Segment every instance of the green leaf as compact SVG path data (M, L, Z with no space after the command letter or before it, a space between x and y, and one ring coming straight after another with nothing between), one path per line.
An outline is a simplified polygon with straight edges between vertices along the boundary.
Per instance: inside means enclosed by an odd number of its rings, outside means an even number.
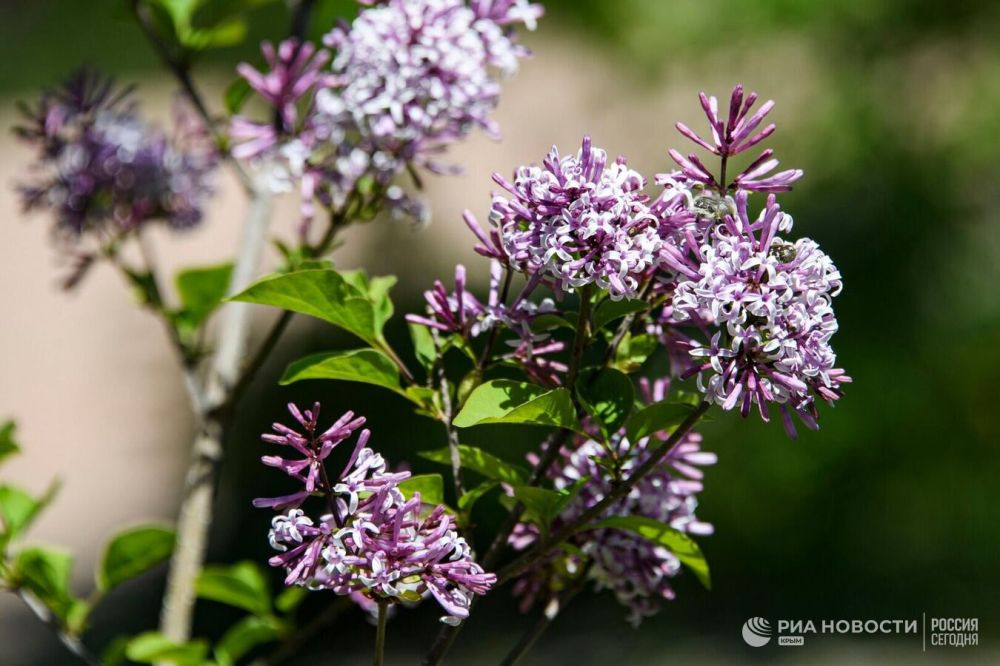
M429 371L433 365L437 355L432 335L427 327L422 325L410 323L408 325L416 359L425 370Z
M40 513L53 499L58 489L58 483L53 483L43 496L37 499L18 487L6 484L0 486L0 520L3 526L3 537L0 541L8 542L21 534L30 526Z
M385 323L391 318L394 311L394 307L389 296L389 291L397 282L397 278L393 276L378 276L369 278L366 272L360 269L341 272L342 277L362 294L366 296L373 306L375 330L381 336Z
M591 368L583 371L577 383L577 389L587 411L597 422L606 437L618 431L630 414L634 403L634 388L631 380L620 371L611 368L599 369Z
M667 548L685 565L692 570L699 580L707 589L711 589L711 584L709 566L696 542L686 534L654 519L638 516L613 516L602 520L584 529L599 529L610 528L630 531Z
M97 574L97 585L100 590L105 591L112 589L120 584L145 572L169 558L173 551L175 543L175 532L170 528L157 525L142 525L121 532L114 536L106 546Z
M257 646L277 640L282 634L283 627L277 618L248 616L233 626L223 635L215 646L214 653L220 666L228 666L235 663Z
M274 604L276 609L282 613L288 614L296 609L308 595L308 589L298 586L291 586L282 590L275 599Z
M137 636L130 641L126 649L126 655L130 660L141 663L170 662L178 666L203 666L208 652L208 646L204 641L198 640L180 644L176 643L158 632L147 632Z
M575 330L575 324L562 316L551 313L543 313L531 319L530 324L531 331L538 333L559 328L566 328L570 330Z
M231 300L271 306L314 317L344 329L373 345L381 340L376 325L375 308L365 293L361 292L335 270L305 270L265 277L235 296Z
M12 455L19 453L20 449L16 441L15 435L16 431L16 422L9 420L0 425L0 462Z
M470 511L476 502L484 495L491 490L499 485L499 482L495 480L490 480L484 482L473 488L465 492L459 500L458 505L459 509L463 511Z
M359 382L383 387L409 398L400 385L399 370L392 360L382 352L371 348L362 349L314 354L295 361L289 365L279 383L285 385L308 379L327 379Z
M129 635L120 635L110 641L101 652L100 661L101 666L123 666L126 662L126 653L128 646L132 639Z
M476 447L464 445L459 445L459 455L462 467L477 472L490 479L522 486L526 481L527 475L524 470ZM420 457L435 462L447 465L451 465L451 456L450 449L446 447L438 450L428 451L417 453Z
M613 366L622 371L628 373L637 371L648 358L661 346L657 337L649 334L643 334L634 336L629 333L624 336L616 351Z
M268 615L271 610L271 594L267 580L259 565L251 561L243 561L230 566L209 565L204 568L196 582L196 591L199 597L240 608L258 616Z
M66 620L73 605L74 601L70 593L70 579L73 559L71 555L61 551L38 547L31 547L20 551L16 557L14 567L15 575L20 584L29 590L55 615L62 621Z
M544 488L531 486L514 486L513 491L514 497L525 506L525 519L533 521L546 530L555 518L579 492L582 487L584 479L567 489L561 490L552 490Z
M659 402L651 405L633 415L626 424L626 437L633 442L658 432L671 431L687 418L695 408L691 405L684 403Z
M427 474L413 476L399 484L399 489L407 499L413 497L415 493L419 492L421 497L421 502L424 504L436 505L444 503L443 480L441 474Z
M559 427L579 430L579 426L569 392L564 388L548 390L533 384L508 380L493 380L477 387L470 395L462 409L452 422L455 427L465 428L476 425L498 423L515 423Z
M194 328L199 327L220 304L226 296L232 273L232 263L227 263L216 266L184 270L176 276L176 286L182 307L179 314L184 323Z
M636 299L634 300L624 300L614 301L609 299L601 303L596 309L594 315L594 332L598 331L608 324L624 317L628 315L646 310L649 306L645 301Z
M181 35L182 44L190 49L197 51L215 48L223 48L238 45L245 39L248 28L246 21L241 18L236 18L217 25L211 28L202 28L190 29Z

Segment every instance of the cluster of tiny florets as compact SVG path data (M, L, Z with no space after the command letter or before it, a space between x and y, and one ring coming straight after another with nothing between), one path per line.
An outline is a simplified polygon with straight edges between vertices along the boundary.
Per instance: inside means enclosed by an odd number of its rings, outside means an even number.
M378 601L415 602L431 594L446 611L442 621L454 625L467 617L474 594L485 594L497 579L477 564L465 539L458 535L454 521L443 506L434 506L426 516L419 492L407 498L400 485L410 477L409 472L390 473L382 456L368 447L369 430L362 430L341 474L329 477L324 463L337 446L347 440L366 421L348 412L323 432L318 429L319 403L308 410L300 410L293 404L288 407L302 432L277 423L273 427L274 433L262 436L267 442L291 448L299 457L264 456L263 463L286 472L302 484L301 490L283 497L255 499L254 506L283 510L273 519L268 541L280 553L269 560L271 565L286 570L285 583L350 596L369 609ZM312 495L321 495L326 503L324 512L314 519L299 507Z
M831 300L842 290L841 275L827 255L809 238L788 242L778 234L791 231L792 218L781 211L772 194L756 221L748 218L746 193L741 191L735 197L736 214L714 227L703 246L683 260L671 254L670 262L681 277L673 294L671 318L675 323L711 322L716 329L709 340L690 343L690 353L698 363L688 374L699 373L699 384L708 399L729 410L738 406L745 416L755 403L763 419L768 420L768 404L776 403L791 434L790 408L811 428L816 424L814 396L832 402L841 397L841 384L851 381L836 364L836 356L829 342L838 327Z
M377 190L379 203L394 211L420 218L427 217L423 207L391 182L399 173L415 165L440 173L455 170L436 159L447 146L479 127L495 137L499 128L490 116L499 99L500 83L495 72L512 75L527 51L516 42L513 26L520 23L533 28L542 8L522 1L474 2L468 5L462 0L389 0L369 3L351 24L335 27L323 40L334 53L292 40L263 50L270 69L263 74L244 64L239 71L274 110L279 122L233 118L232 134L238 143L233 154L265 165L273 188L283 191L298 182L306 221L313 215L313 200L333 209L343 207L352 194Z
M658 222L649 207L649 198L642 191L647 181L621 158L609 163L606 152L593 146L588 136L576 155L561 156L554 147L541 166L524 166L517 169L512 183L497 175L493 177L510 195L495 194L490 214L491 238L468 220L483 242L476 250L506 262L514 269L542 279L561 292L572 292L589 285L606 290L613 300L636 296L643 276L655 265L662 240L657 232Z
M682 563L669 549L633 533L616 529L602 529L584 532L570 540L579 550L560 551L516 581L515 592L522 600L522 609L526 610L539 598L556 591L564 585L566 576L578 575L584 567L599 589L610 589L628 610L628 621L635 625L659 610L661 600L675 597L670 581L680 573ZM716 463L715 454L701 450L701 435L690 432L652 472L636 484L625 498L611 506L601 518L616 516L638 516L656 520L676 530L697 535L711 535L714 527L696 518L697 495L702 489L703 472L698 468ZM611 437L607 446L595 439L579 437L564 450L549 475L556 490L566 490L586 479L575 498L557 518L551 529L571 522L604 498L614 488L605 466L610 460L609 445L621 465L621 473L627 478L631 470L645 462L655 445L667 435L658 434L631 442L620 432ZM532 523L519 523L509 541L518 549L530 548L538 539L539 529ZM661 380L652 384L644 383L647 400L658 402L666 399L670 381Z
M65 239L76 240L83 234L91 234L106 244L149 222L160 221L175 229L189 228L202 220L204 201L210 193L209 175L216 163L216 154L203 135L203 128L179 108L175 134L171 137L142 120L128 88L118 90L110 80L88 71L80 71L59 88L45 92L35 107L21 106L26 123L16 128L17 135L37 150L35 162L29 167L30 179L19 187L25 210L49 210L55 215L57 232Z

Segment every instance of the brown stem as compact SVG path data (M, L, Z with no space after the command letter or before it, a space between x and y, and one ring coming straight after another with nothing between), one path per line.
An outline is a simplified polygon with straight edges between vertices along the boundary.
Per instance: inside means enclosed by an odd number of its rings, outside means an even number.
M548 604L535 622L500 663L500 666L514 666L534 645L556 618L575 597L585 588L588 574L592 564L588 564L570 583L558 597Z
M131 0L131 8L141 30L164 65L174 75L185 94L205 124L207 131L211 134L217 146L223 146L225 142L215 126L215 122L202 97L191 77L188 67L170 51L157 34L150 12L141 0ZM248 195L252 197L256 194L255 185L249 175L228 151L223 151L223 155L228 162Z

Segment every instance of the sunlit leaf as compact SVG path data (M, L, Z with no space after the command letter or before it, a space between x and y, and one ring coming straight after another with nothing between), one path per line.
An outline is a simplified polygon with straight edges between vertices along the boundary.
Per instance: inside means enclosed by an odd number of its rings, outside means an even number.
M393 361L380 351L368 348L362 349L314 354L295 361L289 365L280 381L284 385L308 379L324 379L350 381L370 384L383 387L408 397L400 385L399 370Z
M20 585L32 592L50 611L63 621L67 619L74 602L70 592L70 580L73 560L71 555L61 551L39 547L31 547L20 551L15 558L14 571Z
M216 266L184 270L176 276L176 285L182 308L179 315L185 323L193 327L199 326L216 309L226 296L232 273L232 264L227 263Z
M180 644L176 643L158 632L147 632L137 636L130 641L126 649L126 656L132 661L142 663L167 662L180 666L203 666L208 652L208 646L204 641L198 640Z
M210 565L205 567L196 581L196 591L199 597L236 607L260 616L269 614L271 610L271 594L267 580L259 565L250 561L243 561L230 566Z
M631 442L659 432L668 432L673 430L685 420L695 408L691 405L686 403L659 402L651 405L634 414L626 423L626 435Z
M123 531L116 535L108 542L98 569L97 578L98 588L104 591L111 589L131 578L136 577L168 559L173 552L175 541L175 533L171 528L155 525L143 525Z
M412 323L408 325L416 359L425 370L430 370L437 356L434 343L433 338L428 328L422 325Z
M459 445L459 454L461 465L464 469L469 469L479 473L490 479L518 485L524 485L526 478L526 471L476 447L464 445ZM420 457L446 465L451 465L451 453L448 447L436 450L417 453Z
M574 429L579 429L569 392L564 388L548 390L533 384L508 380L493 380L477 387L470 395L462 409L452 422L454 426L462 428L485 424L507 423L552 426Z
M0 485L0 522L3 528L1 541L10 541L26 531L43 510L54 498L59 488L58 483L53 483L45 493L39 498L35 498L25 491L15 486L7 484Z
M367 295L351 284L335 270L306 270L268 276L251 285L231 300L272 306L317 318L349 331L370 344L375 344L379 338L374 307Z
M440 474L426 474L413 476L399 484L399 489L407 499L412 497L419 492L421 498L421 502L425 504L436 505L444 503L443 479Z
M603 519L585 529L600 529L611 528L629 531L669 549L682 563L690 569L707 589L711 589L711 583L709 567L697 543L686 534L654 519L638 516L614 516Z
M243 619L229 629L220 639L214 649L214 653L220 666L231 666L257 646L277 640L282 634L283 627L277 618L249 616Z
M465 492L459 500L458 505L459 509L463 511L470 511L475 504L480 499L488 492L499 485L499 482L495 480L489 480Z

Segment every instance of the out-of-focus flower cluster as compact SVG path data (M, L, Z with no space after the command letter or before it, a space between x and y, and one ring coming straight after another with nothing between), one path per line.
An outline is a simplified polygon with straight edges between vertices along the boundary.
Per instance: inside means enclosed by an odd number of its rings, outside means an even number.
M450 144L465 137L476 126L495 136L499 129L490 117L501 91L495 72L512 75L527 51L516 42L512 27L521 23L533 28L542 11L539 5L507 0L389 0L367 3L352 24L335 27L323 40L333 53L291 40L262 47L269 69L261 73L244 64L238 70L273 109L275 117L260 122L237 116L233 121L234 155L259 161L268 168L273 188L281 190L300 184L305 219L311 218L314 199L326 207L341 208L352 194L364 196L397 211L422 219L426 211L391 182L399 173L416 165L438 173L453 170L436 159Z
M721 160L717 175L696 156L669 151L681 168L654 178L662 190L655 198L643 193L647 180L619 158L609 165L606 152L593 146L588 136L577 154L563 157L554 148L541 165L518 167L512 181L493 175L503 191L494 195L487 227L483 228L468 211L463 217L478 240L474 250L493 261L490 303L483 305L463 287L450 295L440 283L428 295L428 317L414 316L410 320L471 339L495 325L513 331L517 361L532 380L549 385L560 383L564 343L536 330L537 313L559 314L556 304L533 307L531 297L540 285L552 289L558 302L565 293L589 290L594 303L640 298L646 305L635 318L633 329L658 337L666 349L672 377L696 376L707 400L747 416L755 404L763 420L770 420L769 404L776 404L789 435L795 436L794 413L811 429L817 426L816 398L834 403L850 379L838 366L830 341L838 326L831 301L842 289L841 277L830 258L810 239L788 240L793 219L779 208L775 194L789 189L803 174L798 168L771 174L778 163L769 147L733 176L731 159L764 140L774 131L774 124L761 125L774 105L770 100L751 113L758 97L737 85L730 97L728 116L721 116L715 97L699 96L711 130L711 141L678 122L678 131ZM506 289L498 299L496 285L509 283L516 273L526 281L510 307L506 305ZM758 215L750 216L750 196L760 192L768 195Z
M294 457L264 456L264 464L281 469L302 484L301 490L286 496L254 500L254 506L274 508L283 511L273 519L269 539L272 547L281 552L269 560L271 565L286 570L285 584L330 590L339 595L349 595L369 611L380 602L417 602L429 594L446 610L442 621L454 625L467 618L473 595L486 593L497 580L475 562L469 545L457 532L452 518L441 505L425 513L419 492L407 498L400 485L410 477L409 472L390 473L382 456L368 447L369 430L362 430L341 474L329 477L324 465L330 454L364 424L365 419L348 412L323 432L318 427L319 403L304 411L290 403L289 409L302 431L275 423L274 434L264 434L264 441L290 448ZM322 496L326 503L322 514L314 518L299 507L312 495Z
M569 579L584 574L594 581L599 589L610 589L628 610L628 621L636 625L659 610L661 600L675 597L670 581L681 572L681 561L669 549L631 532L617 529L599 529L580 533L568 541L573 548L556 551L517 580L515 588L524 612L537 601L546 602L566 586ZM716 455L701 450L701 435L690 432L651 473L636 484L625 498L611 506L600 518L615 516L638 516L656 520L679 531L697 535L707 535L713 532L712 526L696 518L697 495L702 489L703 473L699 467L716 463ZM595 431L595 438L578 437L560 452L560 458L548 473L556 490L568 490L585 479L576 496L557 518L550 529L573 521L604 498L613 488L606 467L613 452L624 478L633 469L647 460L650 452L667 435L662 432L630 443L623 431L613 434L606 448ZM534 523L524 522L517 525L509 541L516 549L528 549L539 540L539 529ZM644 381L645 397L648 402L659 402L667 398L670 380L659 380L651 385Z
M151 221L161 221L175 229L189 228L201 221L204 204L210 192L209 176L218 159L199 122L179 104L175 112L175 132L171 137L141 119L129 88L117 89L111 80L82 69L57 89L47 90L35 106L21 105L25 123L14 129L18 136L36 149L35 161L29 168L30 178L18 187L26 210L50 210L56 218L56 230L60 237L73 242L88 233L105 245Z

